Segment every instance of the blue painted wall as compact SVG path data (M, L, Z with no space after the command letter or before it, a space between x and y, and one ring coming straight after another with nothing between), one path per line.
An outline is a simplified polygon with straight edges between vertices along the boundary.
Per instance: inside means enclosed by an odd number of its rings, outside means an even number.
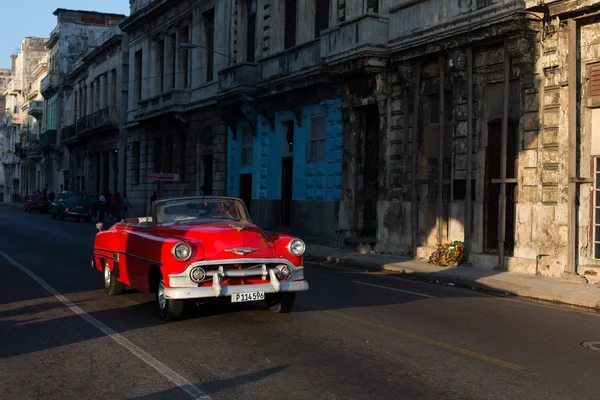
M228 131L228 155L227 194L233 196L239 196L239 174L252 173L253 199L281 199L282 157L293 156L293 200L315 200L332 201L339 200L341 195L343 127L341 108L341 98L303 107L302 125L299 127L292 111L284 111L277 113L274 131L264 117L259 117L257 134L253 139L252 167L241 167L241 149L243 126L238 127L237 139L233 140L233 131ZM311 117L326 114L326 162L308 163ZM293 154L288 153L285 145L286 131L285 122L294 121L294 145Z

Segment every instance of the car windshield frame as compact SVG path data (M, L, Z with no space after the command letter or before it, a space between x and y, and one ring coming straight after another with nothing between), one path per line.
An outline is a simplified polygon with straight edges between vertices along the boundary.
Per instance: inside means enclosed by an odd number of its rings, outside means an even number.
M249 213L244 203L240 199L231 197L201 196L196 197L192 197L165 199L159 200L154 203L152 218L153 225L159 226L185 224L198 222L215 221L235 221L252 222Z

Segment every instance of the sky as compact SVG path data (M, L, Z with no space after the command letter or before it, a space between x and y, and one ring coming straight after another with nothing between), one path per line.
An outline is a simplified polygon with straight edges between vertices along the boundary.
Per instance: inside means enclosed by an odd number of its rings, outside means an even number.
M129 0L104 0L100 1L84 0L27 0L23 2L19 0L13 1L1 0L3 20L0 26L0 68L10 68L10 55L17 52L24 37L38 37L47 38L55 27L58 19L53 13L57 8L106 12L129 15Z

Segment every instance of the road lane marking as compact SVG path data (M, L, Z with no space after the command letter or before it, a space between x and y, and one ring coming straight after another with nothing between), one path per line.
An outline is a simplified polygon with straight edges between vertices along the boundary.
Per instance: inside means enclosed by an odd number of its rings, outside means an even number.
M516 371L522 371L528 368L480 353L456 346L443 342L405 331L357 317L337 311L324 309L325 308L314 306L309 304L303 303L306 306L315 310L353 322L365 326L387 331L401 337L424 343L453 352L459 354L470 357L492 364L496 365Z
M103 323L88 314L57 291L37 275L4 252L0 249L0 255L15 267L19 269L30 277L73 312L98 329L141 360L153 368L179 388L195 399L206 400L213 400L206 393L173 370L127 339Z
M434 296L428 295L421 293L404 290L399 289L390 287L377 285L364 282L354 281L352 282L354 283L369 286L384 289L415 295L428 298L437 298Z

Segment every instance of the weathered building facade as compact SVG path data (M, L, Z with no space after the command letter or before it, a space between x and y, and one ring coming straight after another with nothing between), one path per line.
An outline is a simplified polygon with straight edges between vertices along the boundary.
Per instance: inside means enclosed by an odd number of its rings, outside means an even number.
M53 13L57 18L57 24L45 46L49 52L49 70L41 83L41 92L44 97L45 117L43 135L45 139L43 149L47 164L46 173L46 182L51 190L58 192L72 188L76 185L77 179L70 171L72 158L68 147L61 144L62 131L64 126L72 127L75 121L75 100L70 98L75 94L72 83L68 79L71 69L82 56L93 42L105 32L122 20L123 15L63 9L58 9ZM68 136L71 128L67 128Z
M131 3L131 15L120 24L120 28L129 35L129 95L126 127L128 131L126 193L136 213L144 213L153 192L163 197L199 194L202 187L214 194L225 194L227 163L226 155L227 129L216 100L218 88L218 72L231 64L231 40L232 22L231 1L181 1L177 3L163 0L135 0ZM161 172L170 180L160 182L153 178Z
M43 190L48 182L46 177L47 159L43 156L42 149L46 138L43 133L44 115L44 104L40 89L41 81L46 75L48 71L48 65L49 59L48 54L44 46L47 39L43 39L38 44L41 48L43 52L42 58L38 60L30 60L31 72L30 81L28 85L24 87L21 108L22 112L28 114L27 123L22 128L20 155L21 159L20 167L21 185L20 189L21 197L28 195L37 190Z
M38 159L37 143L39 136L41 125L38 120L39 115L34 112L30 113L30 103L38 98L39 93L36 89L36 83L38 75L38 66L43 62L47 52L44 46L46 39L27 37L22 40L19 53L11 55L11 75L5 90L6 112L7 140L9 147L3 159L3 166L5 182L5 201L13 201L13 195L22 195L32 180L35 185L35 175L31 176L23 175L23 161L23 157L30 157L34 170Z
M337 207L339 203L342 180L342 116L341 86L330 79L323 57L328 51L328 27L336 25L336 17L332 11L332 2L248 0L233 2L232 14L235 28L231 39L236 63L220 73L218 101L225 115L228 131L227 194L243 198L254 220L264 228L299 235L312 242L330 244L335 241Z
M83 56L74 64L68 78L73 91L69 99L69 107L73 112L64 121L61 138L61 145L69 148L70 160L69 170L72 178L71 189L82 191L94 196L104 193L123 192L125 173L123 168L125 156L125 143L123 131L122 117L126 115L127 105L128 73L128 43L127 36L123 34L117 25L109 28L93 42L89 44Z
M365 56L331 71L341 76L362 67L361 76L343 79L344 149L343 182L338 227L345 238L356 236L383 252L428 257L438 243L464 240L472 265L557 276L578 274L596 276L600 251L600 222L595 185L596 158L593 130L594 116L598 26L593 22L594 2L555 1L545 5L535 1L494 0L473 2L430 0L383 6L374 18L367 43L376 47ZM360 25L356 26L354 40L360 42Z
M600 273L600 90L600 21L600 3L590 0L566 0L538 2L529 0L527 10L538 14L543 21L540 28L539 49L540 113L539 117L540 125L537 147L537 164L533 164L529 176L535 177L535 181L524 179L524 184L533 184L538 187L537 205L529 199L518 216L519 239L528 251L524 256L531 258L537 253L550 255L541 257L539 267L544 273L557 274L563 271L584 275L589 281L597 280ZM532 244L528 246L526 242L530 237Z
M0 165L0 181L2 200L0 201L5 201L5 184L6 180L4 174L4 164L11 164L16 156L15 155L16 149L14 146L14 138L9 129L9 115L6 103L5 91L11 76L11 69L0 69L0 152L1 156Z

